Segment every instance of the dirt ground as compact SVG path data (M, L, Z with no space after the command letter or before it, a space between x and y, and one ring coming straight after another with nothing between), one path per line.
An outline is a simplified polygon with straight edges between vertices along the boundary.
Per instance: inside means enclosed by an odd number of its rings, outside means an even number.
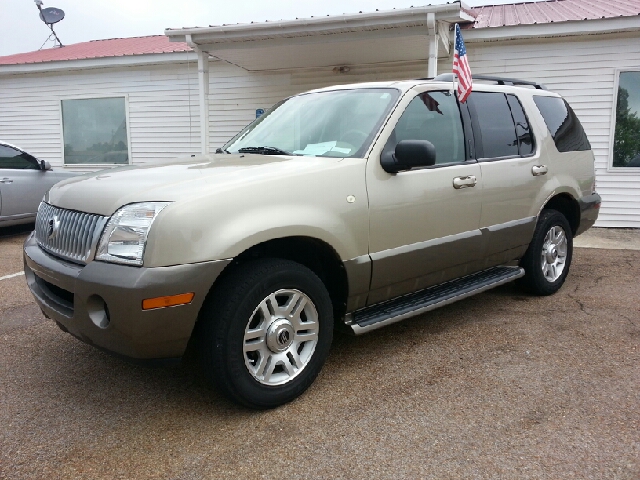
M153 369L132 365L102 353L64 333L38 312L21 275L0 280L0 479L53 479L356 478L640 479L640 251L577 248L567 284L555 296L542 298L523 295L515 285L508 285L361 337L336 336L329 360L314 385L301 398L279 409L263 412L248 411L227 401L205 383L191 357L178 366ZM0 237L0 278L20 271L23 234Z

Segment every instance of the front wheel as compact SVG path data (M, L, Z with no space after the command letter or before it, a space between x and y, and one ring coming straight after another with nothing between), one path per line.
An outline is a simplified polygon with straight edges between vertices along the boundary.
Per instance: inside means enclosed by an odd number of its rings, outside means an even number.
M556 210L543 210L538 220L533 238L520 264L525 270L525 275L521 281L530 292L539 295L550 295L558 291L564 282L568 273L572 258L573 244L573 237L571 228L565 216Z
M213 294L201 314L202 327L199 332L200 355L205 373L227 396L248 407L261 409L272 408L293 400L308 388L319 372L328 354L333 332L332 303L324 284L311 270L295 262L277 259L261 259L242 266L227 276Z

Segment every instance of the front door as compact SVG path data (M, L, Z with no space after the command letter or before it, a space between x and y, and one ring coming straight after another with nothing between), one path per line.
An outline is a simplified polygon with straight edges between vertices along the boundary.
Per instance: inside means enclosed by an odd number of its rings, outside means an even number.
M390 120L390 126L398 118L395 128L382 134L389 136L381 155L389 155L399 141L406 139L429 140L436 147L436 162L434 166L390 174L381 169L379 158L371 157L367 167L367 184L370 206L370 254L372 261L372 279L368 305L430 286L474 271L474 263L482 257L479 227L482 179L480 167L475 160L470 159L465 147L465 135L457 99L448 91L418 91L412 97L405 97Z

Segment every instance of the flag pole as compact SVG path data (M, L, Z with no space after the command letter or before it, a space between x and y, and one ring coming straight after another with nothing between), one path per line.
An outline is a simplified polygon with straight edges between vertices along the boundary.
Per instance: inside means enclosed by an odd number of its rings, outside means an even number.
M458 26L457 22L454 26L454 41L453 50L454 54L452 56L452 62L456 63L455 62L455 45L457 38L457 24ZM452 95L455 95L455 91L456 89L455 85L456 75L455 70L452 75L452 92L451 90Z

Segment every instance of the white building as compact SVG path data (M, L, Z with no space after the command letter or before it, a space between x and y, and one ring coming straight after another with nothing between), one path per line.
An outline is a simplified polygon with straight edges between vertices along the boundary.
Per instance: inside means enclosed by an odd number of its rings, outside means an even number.
M142 163L215 149L255 117L257 110L269 107L284 97L309 89L340 83L425 77L452 71L451 23L461 23L473 73L534 80L565 96L581 119L596 156L597 188L603 199L598 226L640 228L640 160L628 161L639 154L640 132L624 132L620 122L615 156L616 106L619 89L626 91L624 126L634 125L633 112L640 118L640 3L629 0L609 0L606 5L589 0L557 0L544 2L470 8L459 2L399 10L284 21L168 30L165 36L104 40L0 58L0 138L34 153L57 167L74 170L89 170L120 163Z

